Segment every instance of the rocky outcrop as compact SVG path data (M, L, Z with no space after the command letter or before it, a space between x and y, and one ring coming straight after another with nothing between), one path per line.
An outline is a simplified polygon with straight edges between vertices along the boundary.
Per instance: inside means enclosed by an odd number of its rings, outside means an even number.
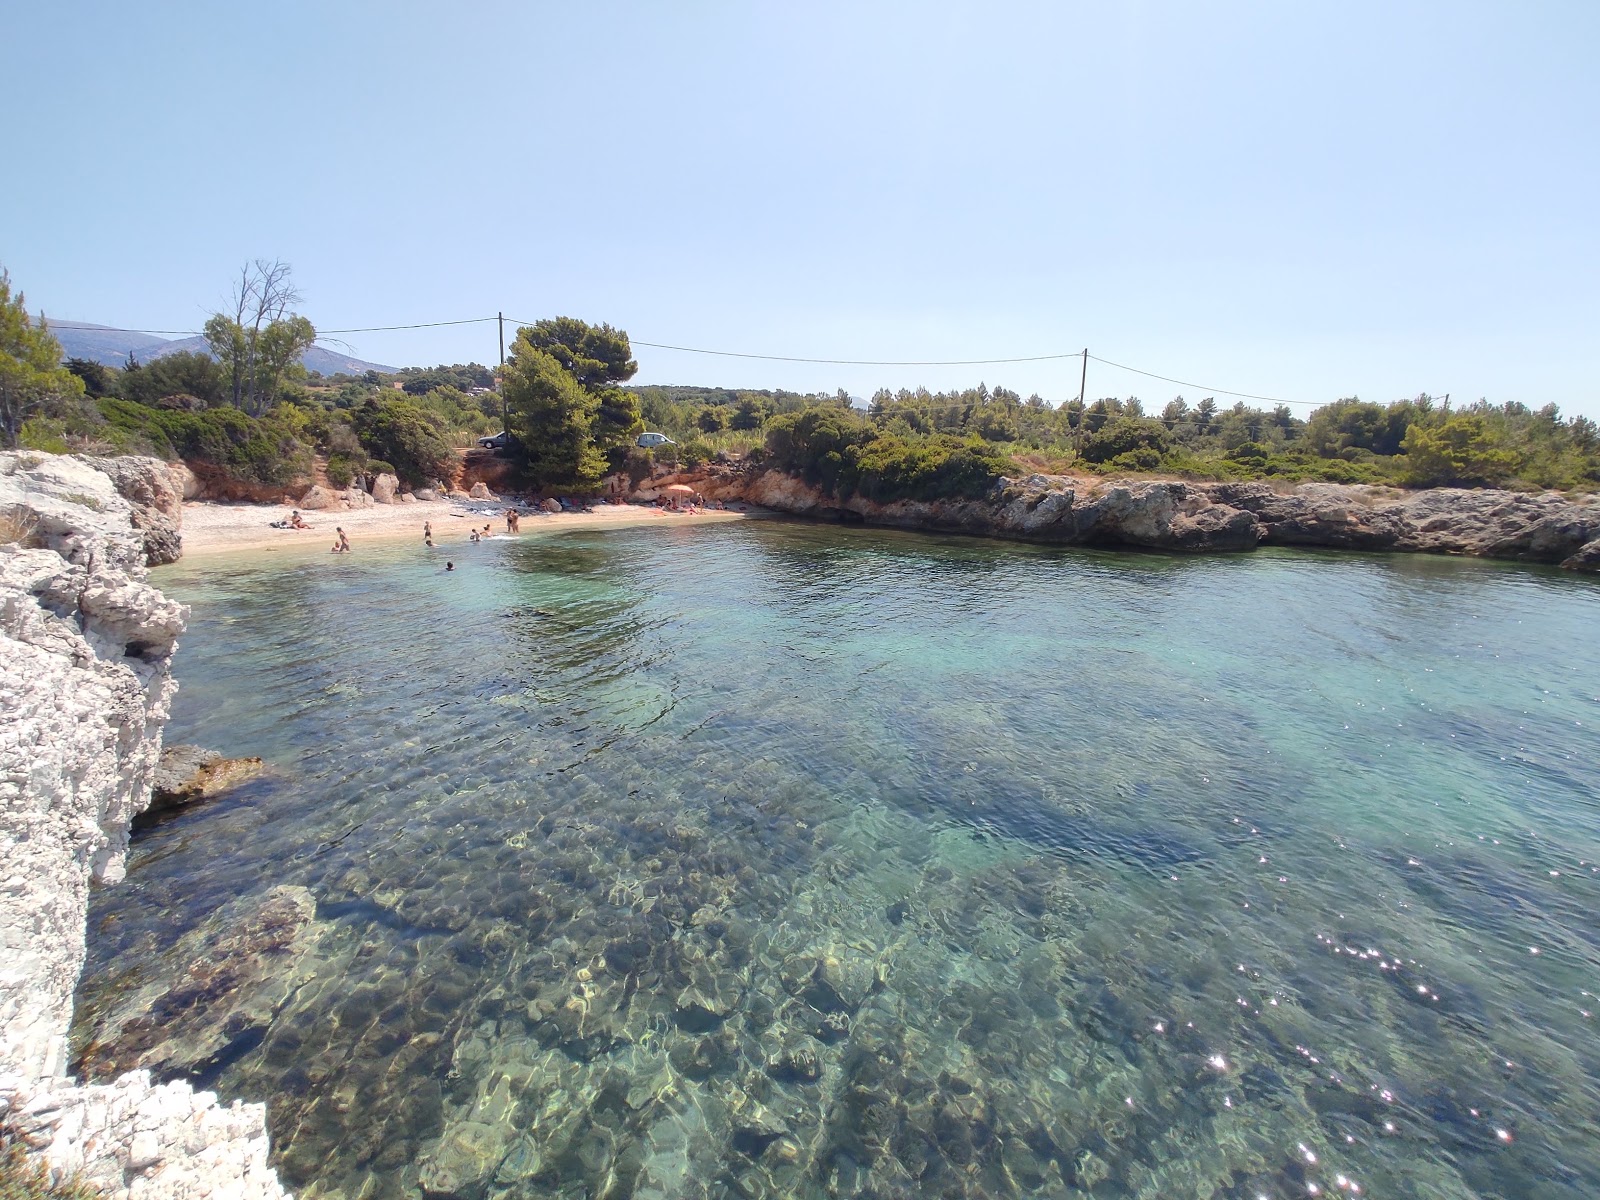
M14 539L0 548L0 838L0 1110L54 1169L80 1171L115 1195L282 1195L265 1164L264 1118L259 1107L223 1109L182 1085L154 1088L148 1077L126 1077L109 1088L80 1088L64 1076L73 993L84 959L86 913L91 882L113 883L121 879L130 821L147 804L174 685L169 668L187 613L146 582L147 538L110 475L80 460L57 456L0 454L0 510ZM127 476L148 483L154 474L136 465ZM266 1178L272 1190L250 1189Z
M486 483L481 480L472 484L468 495L470 499L497 500L498 496L490 490Z
M373 477L371 488L371 495L373 502L381 504L395 504L399 485L398 477L389 473L380 473Z
M258 757L230 758L195 745L182 744L163 747L152 781L152 796L149 810L156 811L182 807L226 790L259 773L263 768L263 761Z
M131 522L143 535L147 565L158 565L177 561L182 552L182 501L195 476L185 467L181 476L159 459L129 456L113 458L83 458L85 463L110 477L119 494L132 505Z
M312 485L298 501L298 507L305 511L320 511L343 508L343 499L340 494L320 485Z
M1558 493L1529 494L1488 489L1437 489L1415 492L1361 485L1121 481L1037 475L1001 481L982 498L879 503L858 497L838 499L796 477L778 471L738 470L714 463L699 473L651 480L652 488L685 481L713 500L749 502L784 512L824 519L1072 544L1131 547L1178 552L1238 551L1268 545L1427 552L1559 564L1573 570L1600 570L1600 498L1570 499Z

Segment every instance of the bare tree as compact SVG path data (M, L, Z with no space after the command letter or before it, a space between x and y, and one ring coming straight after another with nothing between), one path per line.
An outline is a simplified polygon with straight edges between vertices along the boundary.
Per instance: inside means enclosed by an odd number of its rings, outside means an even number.
M284 367L284 346L290 347L287 361L293 361L314 339L314 331L304 318L294 318L293 337L285 321L292 307L303 299L293 284L291 267L281 260L256 259L243 265L231 297L232 315L217 313L205 324L205 336L213 353L229 372L233 404L256 416L272 400Z

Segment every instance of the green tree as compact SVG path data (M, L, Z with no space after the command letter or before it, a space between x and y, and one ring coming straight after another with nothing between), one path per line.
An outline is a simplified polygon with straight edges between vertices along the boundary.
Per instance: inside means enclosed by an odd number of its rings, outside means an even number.
M124 371L117 390L124 398L152 406L165 397L179 395L192 396L204 402L205 406L215 405L224 399L227 385L222 368L212 357L203 353L180 351L156 358L143 365L133 363Z
M631 358L631 347L626 333L605 324L594 326L576 318L559 317L542 320L518 332L517 343L546 352L585 389L596 391L610 385L625 382L637 372L638 364Z
M510 432L518 438L530 475L543 486L585 491L595 488L606 471L608 453L616 460L644 427L638 394L616 386L632 377L638 369L626 333L604 324L595 326L572 317L556 317L519 329L507 362L502 388L510 414Z
M316 333L311 322L289 310L302 299L292 283L289 265L260 259L243 267L232 298L232 315L217 312L203 326L207 344L226 375L233 404L256 416L274 404L283 384L294 377L300 356L315 343Z
M504 369L502 387L510 411L510 432L518 439L530 476L543 486L585 491L597 486L605 471L605 460L591 436L597 401L551 353L534 345L525 328L520 330Z
M29 319L21 291L13 297L9 273L0 269L0 432L7 446L15 446L24 421L34 416L58 416L82 406L85 388L83 380L61 365L61 344L50 334L42 316L36 324Z
M1408 461L1408 476L1412 482L1425 486L1495 486L1505 482L1515 474L1518 466L1518 454L1500 445L1484 417L1480 414L1463 412L1452 415L1436 426L1413 425L1406 434L1402 446Z
M116 373L109 367L95 360L74 357L67 359L65 366L67 370L82 379L87 397L94 398L118 394L118 379Z

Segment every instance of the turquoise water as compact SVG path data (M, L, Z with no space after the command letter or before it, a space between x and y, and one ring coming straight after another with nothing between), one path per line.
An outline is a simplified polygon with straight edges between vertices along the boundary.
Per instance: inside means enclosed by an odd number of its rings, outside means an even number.
M138 834L126 884L96 896L77 1039L91 1073L142 1063L269 1106L277 1165L305 1197L527 1196L1590 1197L1600 1193L1597 882L1600 853L1600 589L1593 580L1475 561L1274 552L1187 560L754 521L525 538L456 551L456 573L411 545L317 560L163 568L157 582L194 608L170 739L266 758L270 771L232 794Z

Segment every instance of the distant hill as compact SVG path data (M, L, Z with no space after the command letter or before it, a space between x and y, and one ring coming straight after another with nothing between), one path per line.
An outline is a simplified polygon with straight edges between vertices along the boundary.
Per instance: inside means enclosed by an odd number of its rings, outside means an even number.
M179 351L208 352L204 338L197 336L174 340L78 321L47 321L50 331L62 345L64 357L89 359L110 366L124 366L130 352L141 362ZM314 346L301 357L307 370L327 375L342 373L359 375L370 369L385 374L395 374L396 368L359 359L319 346Z

